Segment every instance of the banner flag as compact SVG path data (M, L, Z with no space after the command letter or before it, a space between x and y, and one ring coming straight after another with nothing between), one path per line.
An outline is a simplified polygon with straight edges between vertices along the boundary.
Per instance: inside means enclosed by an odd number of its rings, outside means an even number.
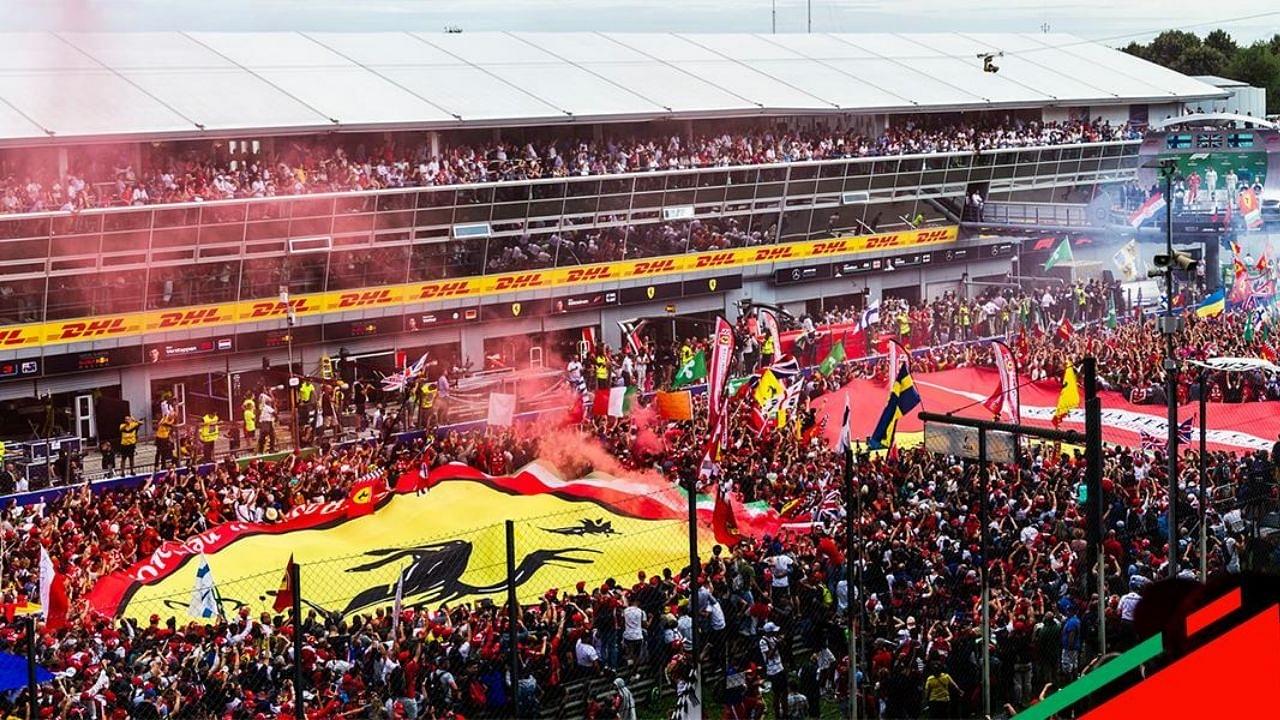
M228 616L247 606L253 613L289 610L296 589L279 574L284 565L300 566L307 605L347 615L394 607L398 593L402 607L472 604L486 597L502 603L506 596L504 524L482 522L498 508L517 524L518 601L535 604L550 587L571 587L582 578L633 577L640 569L654 574L688 552L688 496L657 474L613 475L599 472L568 479L548 463L536 462L510 475L492 476L455 462L441 466L422 477L419 470L408 471L415 481L394 492L371 514L348 519L345 500L319 501L298 506L277 523L225 522L193 537L165 542L156 552L133 565L99 579L87 598L91 609L108 617L145 619L159 608L170 608L174 614L185 614L193 581L187 571L203 553L217 579L222 611ZM776 536L782 525L777 513L763 503L742 503L726 493L723 497L742 537ZM695 497L699 528L707 548L712 542L714 495ZM423 517L433 518L429 541L423 542ZM414 492L419 484L430 492Z
M718 427L718 420L725 409L725 389L734 352L734 336L732 327L725 318L717 316L715 328L712 338L713 342L711 361L708 376L708 399L709 427L713 428Z

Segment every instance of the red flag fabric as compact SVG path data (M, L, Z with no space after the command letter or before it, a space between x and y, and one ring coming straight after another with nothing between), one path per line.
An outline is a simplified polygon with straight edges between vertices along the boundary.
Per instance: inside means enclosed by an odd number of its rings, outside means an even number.
M348 518L358 517L372 513L375 508L374 500L375 492L379 478L360 480L353 484L348 499L347 514Z
M734 338L732 326L722 317L717 317L714 332L712 337L713 345L708 368L707 389L709 420L709 427L717 427L719 417L725 410L724 391L728 380L730 364L733 358Z
M66 587L66 576L58 572L54 577L51 586L48 607L44 608L46 629L49 632L54 632L68 625L69 598Z
M715 538L718 543L732 548L739 542L741 538L732 507L728 500L724 497L717 486L713 511L713 529Z
M609 402L610 398L610 390L606 388L594 390L592 413L595 416L604 416L608 415Z
M1057 336L1065 342L1070 340L1074 331L1074 327L1068 318L1064 315L1056 331Z
M990 395L982 404L993 416L997 420L1000 418L1004 400L1004 391L1002 385L997 385Z
M582 394L575 392L573 404L566 412L564 425L575 425L581 423L585 416L585 408Z
M296 590L293 586L292 579L295 566L294 557L291 555L286 567L284 576L275 597L273 605L273 610L278 613L283 612L290 608L293 604L294 594Z

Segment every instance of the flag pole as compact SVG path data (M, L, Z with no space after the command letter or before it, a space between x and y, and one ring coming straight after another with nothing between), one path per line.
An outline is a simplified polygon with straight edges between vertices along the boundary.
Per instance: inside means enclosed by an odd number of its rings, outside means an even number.
M858 492L853 486L853 451L850 438L846 438L844 452L843 483L846 491L845 554L846 594L848 634L849 678L850 718L854 720L858 719L857 676L857 624L854 612L855 587L854 554L855 547L854 541L856 513L854 507L854 500ZM861 599L859 594L858 601L860 606Z

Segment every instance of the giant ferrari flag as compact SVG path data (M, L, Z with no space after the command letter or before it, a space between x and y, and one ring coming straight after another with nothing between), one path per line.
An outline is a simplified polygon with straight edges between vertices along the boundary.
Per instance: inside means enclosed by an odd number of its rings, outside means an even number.
M536 602L548 589L571 587L582 578L633 577L637 571L678 570L687 563L687 496L659 476L618 477L598 473L566 480L547 464L535 463L512 476L489 476L465 465L449 464L432 471L422 483L430 492L414 493L417 482L397 484L405 489L376 494L372 513L352 517L348 510L351 499L300 505L278 523L227 523L181 542L168 541L146 560L100 579L88 598L94 609L108 616L146 618L153 613L186 611L190 603L192 575L203 555L218 582L217 600L226 616L246 606L255 613L288 607L289 593L299 591L303 605L346 614L393 605L401 575L404 606L454 604L486 598L506 599L505 531L493 508L515 521L517 530L517 595L524 602ZM746 505L730 500L740 534L755 536L779 531L777 515L761 505ZM700 497L697 502L701 530L711 542L713 499ZM300 568L299 588L291 588L280 576L292 557Z

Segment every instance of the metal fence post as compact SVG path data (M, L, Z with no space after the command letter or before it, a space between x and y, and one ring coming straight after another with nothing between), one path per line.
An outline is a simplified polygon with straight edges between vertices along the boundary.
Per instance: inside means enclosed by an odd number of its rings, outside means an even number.
M1097 589L1099 601L1098 606L1098 637L1099 655L1105 655L1107 651L1105 618L1107 597L1106 576L1106 555L1102 543L1104 535L1103 527L1102 468L1103 461L1102 450L1101 403L1098 393L1095 357L1086 357L1082 365L1085 396L1086 446L1086 513L1088 536L1088 545L1096 555Z
M28 706L29 718L39 718L38 708L39 702L36 663L37 622L36 614L28 614L29 630L27 652L27 672Z
M519 654L517 629L519 614L516 591L515 570L516 565L515 552L515 528L514 521L508 519L505 523L506 543L506 559L508 622L508 645L511 694L511 716L518 719L520 710L518 697L519 687Z
M1208 498L1206 490L1208 468L1207 457L1207 415L1208 407L1207 390L1207 370L1201 369L1199 376L1199 410L1200 414L1198 471L1199 475L1199 514L1200 530L1199 535L1200 579L1201 583L1207 583L1207 506Z
M854 544L855 522L860 516L855 514L855 494L859 491L853 487L853 451L848 443L844 449L844 460L843 483L846 492L845 551L846 609L848 630L849 676L850 720L858 720L858 707L856 682L857 668L857 625L854 613L855 582L854 559ZM861 605L860 592L857 601ZM852 442L846 438L846 443Z
M982 635L982 694L984 717L991 717L991 665L990 650L991 636L990 595L988 571L989 561L989 532L988 511L989 499L987 461L987 437L985 429L979 427L978 434L979 477L981 485L979 506L981 527L981 569Z
M295 718L305 718L305 710L303 690L303 643L300 578L300 565L292 561L288 566L289 582L293 589L292 598L292 610L294 625L293 642L294 664L294 690Z
M691 651L693 674L693 700L701 709L703 699L702 684L698 622L698 605L699 577L701 569L698 547L696 502L697 504L697 483L695 477L690 477L687 496L690 579L690 592L689 609L691 620Z

